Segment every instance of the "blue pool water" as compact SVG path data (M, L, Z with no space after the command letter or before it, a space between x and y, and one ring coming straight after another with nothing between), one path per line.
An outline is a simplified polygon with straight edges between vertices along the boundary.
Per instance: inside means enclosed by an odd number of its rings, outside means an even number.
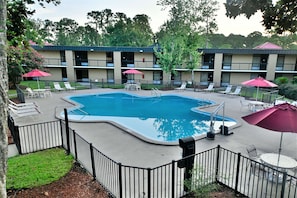
M113 121L125 127L134 131L147 138L157 141L174 142L181 138L203 134L209 131L209 125L210 115L193 109L198 107L211 104L212 102L183 97L174 95L167 95L159 97L143 97L122 93L107 93L105 94L99 94L75 96L68 97L68 99L78 104L79 108L68 109L68 117L72 120L84 120L88 121L101 120L106 120ZM229 121L234 122L232 119L225 118L225 122ZM219 116L216 120L222 120Z

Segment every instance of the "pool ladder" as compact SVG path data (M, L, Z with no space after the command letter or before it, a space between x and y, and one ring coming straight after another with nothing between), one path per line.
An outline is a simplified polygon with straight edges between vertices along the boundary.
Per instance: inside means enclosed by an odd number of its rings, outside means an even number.
M153 96L160 97L161 96L161 92L156 88L152 88L151 93Z
M215 129L214 131L215 116L217 116L219 111L222 110L223 112L222 119L223 117L222 123L224 127L225 125L224 121L225 119L225 102L222 102L212 113L211 111L210 124L210 132L214 133Z

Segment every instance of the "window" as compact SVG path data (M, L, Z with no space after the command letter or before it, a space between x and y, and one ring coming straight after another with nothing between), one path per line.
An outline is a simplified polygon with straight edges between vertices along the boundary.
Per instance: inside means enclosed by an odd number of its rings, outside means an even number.
M163 80L162 72L160 71L154 71L153 74L153 84L162 84L162 78Z
M252 68L250 69L255 70L266 70L268 58L268 55L267 54L264 54L260 55L254 55L253 58Z
M204 56L203 54L203 58L202 67L204 69L213 69L214 67L214 54L205 54Z
M66 57L64 49L63 51L60 51L60 53L61 65L66 65Z
M110 83L114 83L114 71L112 70L107 70L107 82Z
M106 52L106 62L109 63L113 63L114 62L113 57L113 52Z
M73 52L75 53L75 64L78 66L88 66L88 59L87 52L85 51L77 51Z
M284 55L278 55L276 66L276 70L279 71L283 70L284 68L284 59L285 59Z
M62 72L61 70L62 74L62 78L67 78L67 72L65 67L61 68Z
M221 85L222 86L228 86L230 83L230 73L228 72L224 72L223 74L222 72Z
M222 69L226 70L230 70L231 69L232 59L232 55L224 55L223 60L223 65Z
M200 78L200 85L207 85L210 83L208 82L213 82L213 73L211 72L202 72Z
M123 52L122 51L121 56L122 63L121 63L123 67L134 67L134 53L132 52Z
M181 72L176 72L176 74L175 76L172 72L171 76L171 80L173 80L173 84L176 85L180 85L181 83Z
M77 69L76 72L76 76L78 81L83 81L81 82L89 81L88 76L88 70L84 69Z

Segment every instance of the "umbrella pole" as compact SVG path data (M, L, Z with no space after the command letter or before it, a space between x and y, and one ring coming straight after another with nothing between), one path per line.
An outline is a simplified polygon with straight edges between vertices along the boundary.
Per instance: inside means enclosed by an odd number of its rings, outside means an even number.
M258 99L259 87L258 85L256 95L256 102Z
M40 89L39 82L39 77L37 77L37 79L38 89Z
M279 163L281 152L282 145L283 133L281 133L281 136L279 149L278 158L277 165L279 165Z

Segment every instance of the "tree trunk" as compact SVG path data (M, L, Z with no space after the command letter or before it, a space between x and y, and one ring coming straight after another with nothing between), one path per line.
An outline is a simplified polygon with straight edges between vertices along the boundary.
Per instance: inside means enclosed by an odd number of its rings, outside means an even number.
M6 10L6 0L0 0L0 79L1 77L0 86L0 141L0 197L5 198L7 197L6 190L6 175L7 165L8 149L7 130L8 132L7 119L7 103L8 99L7 95L8 91L8 77L7 68L6 39L6 19L7 15Z

